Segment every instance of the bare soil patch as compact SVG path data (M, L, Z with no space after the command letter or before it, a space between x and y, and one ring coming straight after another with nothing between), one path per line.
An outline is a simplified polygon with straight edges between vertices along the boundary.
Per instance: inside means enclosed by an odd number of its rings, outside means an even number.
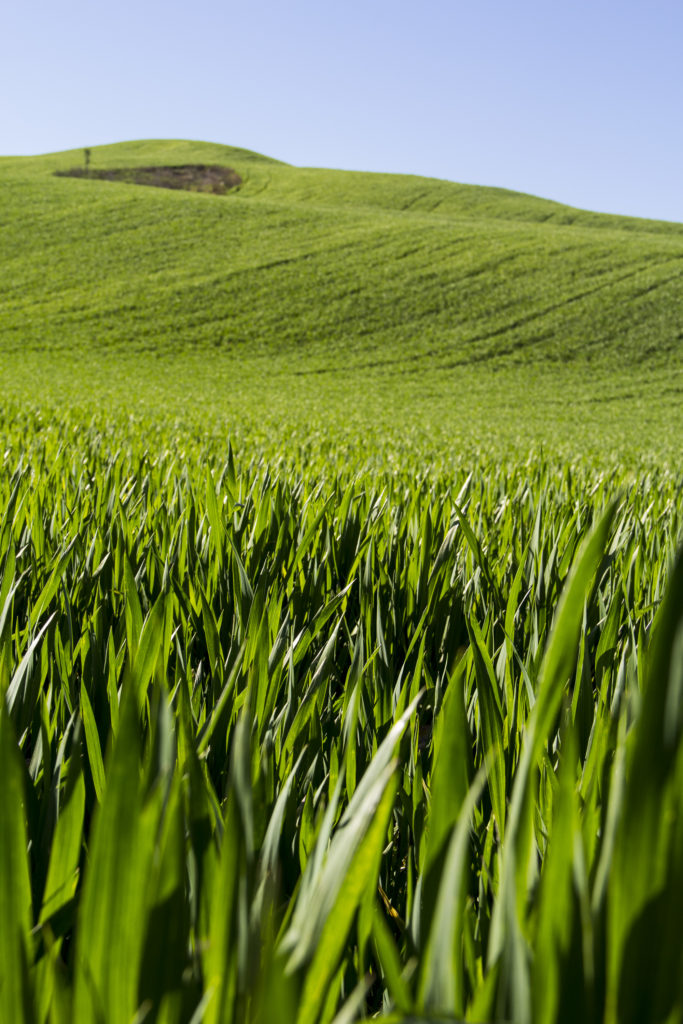
M224 195L242 183L242 178L232 168L216 165L191 165L96 169L74 168L64 171L56 171L55 175L103 180L156 187Z

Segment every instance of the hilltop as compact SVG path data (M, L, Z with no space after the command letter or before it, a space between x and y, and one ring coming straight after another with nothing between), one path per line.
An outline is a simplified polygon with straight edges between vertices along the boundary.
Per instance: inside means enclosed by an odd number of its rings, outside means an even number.
M240 180L224 197L148 187L117 181L55 176L84 161L82 150L0 161L0 221L3 226L3 273L0 285L0 358L9 395L93 404L130 402L190 415L196 410L261 422L264 416L293 425L304 422L409 423L428 430L431 423L473 443L521 443L577 431L588 440L597 430L625 448L646 442L656 450L673 446L680 420L683 354L683 225L596 214L510 191L409 176L299 168L239 148L187 141L143 141L93 148L92 171L200 164L228 167Z

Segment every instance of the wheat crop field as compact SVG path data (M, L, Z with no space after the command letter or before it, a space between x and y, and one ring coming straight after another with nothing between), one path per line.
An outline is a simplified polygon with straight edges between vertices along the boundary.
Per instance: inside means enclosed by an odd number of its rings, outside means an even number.
M196 1024L342 1024L377 1019L388 1023L683 1022L683 468L683 226L585 212L517 193L420 178L296 168L244 150L204 143L145 141L93 149L89 174L63 174L83 164L82 151L0 160L0 380L0 1021ZM140 185L151 169L198 166L233 170L227 194Z

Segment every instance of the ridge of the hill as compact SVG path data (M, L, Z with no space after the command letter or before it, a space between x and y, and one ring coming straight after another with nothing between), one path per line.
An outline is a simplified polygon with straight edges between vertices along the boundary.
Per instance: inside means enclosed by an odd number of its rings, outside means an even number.
M423 417L425 405L447 419L477 392L491 422L501 415L530 417L531 381L541 374L539 420L572 401L680 404L683 355L683 226L589 213L514 192L406 176L297 168L245 150L208 143L142 140L91 149L92 168L207 163L232 167L243 181L227 197L54 175L84 161L82 151L0 159L0 221L3 237L0 289L0 354L6 383L18 380L32 366L67 381L69 365L125 378L124 360L174 359L184 380L189 357L198 359L199 373L259 392L306 393L302 402L340 407L352 393L362 405ZM147 393L167 394L150 368Z
M649 233L683 234L683 224L582 210L556 201L505 188L459 183L443 179L404 174L298 167L247 149L220 144L186 140L138 140L99 146L89 151L92 169L144 166L149 164L180 165L190 163L221 164L235 168L244 180L243 192L250 196L262 194L274 202L303 203L328 206L373 207L389 211L509 220ZM84 149L57 152L34 157L0 157L0 173L14 171L31 176L68 169L82 164Z

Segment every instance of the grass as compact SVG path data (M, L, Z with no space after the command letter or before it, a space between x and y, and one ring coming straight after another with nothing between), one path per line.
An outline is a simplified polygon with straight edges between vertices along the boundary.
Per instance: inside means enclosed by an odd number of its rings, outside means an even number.
M599 479L580 462L560 472L546 461L419 468L419 452L380 472L272 450L241 464L202 439L162 440L140 430L102 432L65 417L38 428L26 419L6 421L1 524L0 745L5 783L0 893L6 927L0 954L2 1015L14 1020L190 1020L310 1022L393 1010L394 1018L432 1020L444 1012L474 1020L654 1020L679 1018L680 828L680 566L671 568L681 525L680 481L661 469L635 485L627 477Z
M224 198L52 175L79 162L75 153L0 161L0 216L7 241L0 311L3 400L0 422L0 1019L24 1022L336 1024L379 1017L387 1022L671 1022L683 1020L682 660L683 598L679 300L682 227L587 214L514 193L414 179L300 170L246 152L201 143L138 143L93 151L94 168L226 163L244 178L238 192Z
M197 407L239 420L246 411L259 421L273 409L290 424L305 414L345 423L349 414L360 423L438 423L470 444L511 448L564 440L600 451L605 432L622 460L646 448L658 457L674 455L681 424L681 328L683 226L590 214L513 193L415 178L298 169L235 149L204 144L139 142L93 150L92 170L155 164L222 163L235 168L244 184L222 203L210 196L146 189L117 183L52 177L79 162L80 153L0 161L5 271L0 298L0 357L9 392L22 402L38 377L47 377L46 397L56 390L93 409L122 394L165 412L169 385L174 409L184 419ZM165 383L155 404L161 360Z

